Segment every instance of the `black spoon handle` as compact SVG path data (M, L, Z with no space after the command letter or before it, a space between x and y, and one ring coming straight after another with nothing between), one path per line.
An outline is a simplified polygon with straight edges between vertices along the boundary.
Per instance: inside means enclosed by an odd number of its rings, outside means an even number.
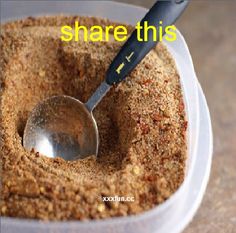
M113 61L108 69L106 76L106 83L110 85L118 83L125 79L125 78L136 66L145 56L157 43L159 40L160 31L159 30L160 21L162 21L162 30L161 34L164 35L165 31L165 27L172 25L181 14L187 6L188 2L187 0L170 0L168 1L157 1L145 16L140 23L141 26L144 26L144 21L147 21L149 26L151 25L157 27L157 41L153 40L153 30L148 30L148 36L149 40L146 42L138 41L137 36L137 29L132 33L130 37L127 41L123 46ZM141 33L141 37L143 38L143 33Z

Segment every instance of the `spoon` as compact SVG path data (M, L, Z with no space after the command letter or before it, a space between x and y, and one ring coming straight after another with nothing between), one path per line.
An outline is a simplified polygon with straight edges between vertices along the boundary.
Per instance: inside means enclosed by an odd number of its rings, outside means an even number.
M127 41L123 46L109 67L105 79L85 104L72 97L63 95L59 96L54 96L45 100L37 105L30 114L25 127L23 141L23 146L29 151L33 150L49 157L61 157L66 160L74 160L84 158L90 155L97 155L99 142L99 137L97 125L92 113L93 110L114 84L121 82L136 66L152 48L156 45L159 40L160 31L158 26L160 21L162 21L163 35L166 27L173 24L183 11L187 5L189 1L177 0L175 1L157 1L145 16L140 23L142 27L147 20L148 24L157 27L157 41L151 40L144 42L137 41L137 30L135 30ZM148 30L148 39L153 38L153 30ZM143 29L140 33L143 39Z

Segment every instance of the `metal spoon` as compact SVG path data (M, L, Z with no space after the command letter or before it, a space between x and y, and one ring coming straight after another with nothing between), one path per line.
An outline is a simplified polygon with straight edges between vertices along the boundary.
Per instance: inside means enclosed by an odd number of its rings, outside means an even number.
M187 1L178 0L180 1L157 1L141 21L140 25L143 26L145 21L157 28L157 41L150 40L147 42L141 42L137 40L137 30L135 30L119 52L111 64L107 72L105 79L85 104L74 98L65 95L52 97L41 102L34 108L29 117L24 131L23 144L27 150L34 150L49 157L61 157L67 160L71 160L83 158L90 155L97 155L99 142L99 137L97 125L92 113L93 110L110 89L112 85L121 82L136 66L143 58L156 44L159 39L159 21L162 21L163 35L165 27L173 24L183 11L187 5ZM153 30L148 30L148 38L153 38ZM143 39L143 31L141 31L141 36Z

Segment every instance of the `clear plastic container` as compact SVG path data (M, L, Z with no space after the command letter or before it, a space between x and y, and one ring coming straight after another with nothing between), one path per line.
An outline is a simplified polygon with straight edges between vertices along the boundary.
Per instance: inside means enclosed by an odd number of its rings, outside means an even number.
M148 211L136 216L123 217L119 217L102 220L96 220L85 222L76 221L58 222L44 222L35 220L11 218L1 217L1 233L34 233L42 232L46 233L53 232L64 233L68 232L91 233L173 233L182 231L192 218L199 206L206 188L210 172L212 153L212 133L210 117L206 101L196 77L190 53L182 35L178 32L177 41L166 44L168 48L175 60L180 75L183 91L188 121L188 154L186 178L180 188L166 201L162 204ZM24 17L29 16L60 14L86 15L103 17L116 21L135 25L144 15L147 11L147 9L135 6L108 1L2 1L1 22Z

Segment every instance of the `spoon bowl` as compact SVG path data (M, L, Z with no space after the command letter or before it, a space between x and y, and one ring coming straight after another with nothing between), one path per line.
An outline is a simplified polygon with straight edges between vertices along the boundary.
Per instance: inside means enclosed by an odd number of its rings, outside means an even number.
M66 160L71 160L80 159L90 155L97 155L99 141L97 125L92 114L83 103L72 97L63 95L61 96L56 96L46 99L35 107L31 113L30 117L27 122L25 127L23 143L25 148L29 151L33 149L38 152L49 157L61 157Z

